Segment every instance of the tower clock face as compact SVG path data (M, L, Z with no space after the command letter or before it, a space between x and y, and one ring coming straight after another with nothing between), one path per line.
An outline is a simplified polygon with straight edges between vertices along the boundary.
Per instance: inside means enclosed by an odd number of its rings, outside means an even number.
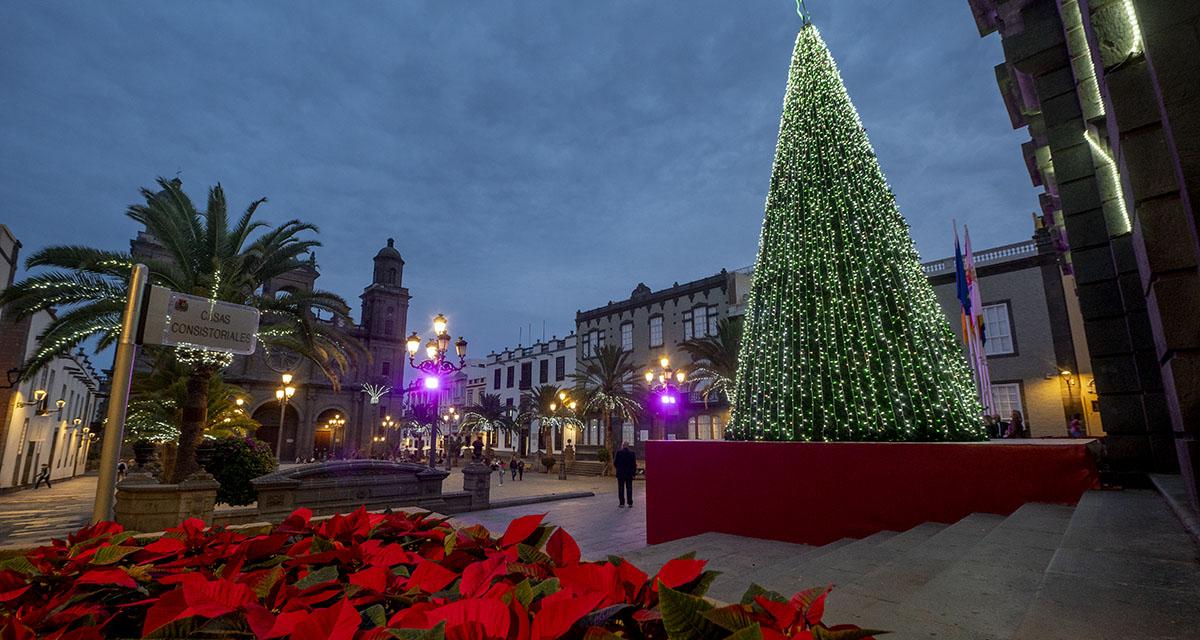
M268 347L263 344L264 360L269 368L278 373L294 373L301 361L301 356L293 351L282 347Z

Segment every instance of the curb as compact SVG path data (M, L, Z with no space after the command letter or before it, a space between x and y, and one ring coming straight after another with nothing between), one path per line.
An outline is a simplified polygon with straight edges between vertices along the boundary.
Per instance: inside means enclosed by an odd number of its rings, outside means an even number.
M488 508L469 511L460 513L467 513L540 503L580 498L589 497L594 497L595 493L591 491L580 491L578 492L568 492L522 497L512 498L490 502Z

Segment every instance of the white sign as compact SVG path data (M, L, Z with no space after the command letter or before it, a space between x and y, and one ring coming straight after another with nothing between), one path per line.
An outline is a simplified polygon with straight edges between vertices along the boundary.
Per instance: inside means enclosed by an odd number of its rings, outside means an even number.
M248 356L255 351L260 312L252 307L217 301L206 298L175 292L159 286L151 286L144 326L142 343L199 348Z

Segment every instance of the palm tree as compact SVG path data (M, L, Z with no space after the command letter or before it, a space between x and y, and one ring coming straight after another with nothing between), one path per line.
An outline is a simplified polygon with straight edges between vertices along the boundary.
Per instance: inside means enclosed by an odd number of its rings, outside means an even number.
M147 264L151 282L175 291L258 308L263 316L258 338L265 348L285 348L316 364L337 391L341 377L365 354L360 344L343 329L352 325L345 300L326 291L294 292L273 297L262 295L263 287L276 278L303 266L318 241L299 237L306 232L317 232L316 227L293 219L275 228L252 218L265 199L255 200L231 225L221 185L209 189L206 210L198 211L182 189L180 180L157 179L160 191L140 190L145 203L129 206L127 216L143 225L162 249L162 259L78 246L53 246L32 254L26 267L48 267L56 270L27 278L0 294L0 304L19 316L59 308L44 334L39 348L25 364L23 375L27 379L59 353L93 337L99 350L116 341L133 263ZM186 369L185 397L180 413L180 437L177 462L168 481L177 482L198 469L193 453L207 422L210 380L233 358L211 351L176 348L172 354ZM317 312L330 314L328 322L316 319ZM150 356L159 356L168 349L153 349Z
M186 399L187 369L165 353L160 355L151 371L135 373L132 382L125 426L125 439L135 441L173 442L178 441L182 407ZM222 380L220 376L213 376L209 384L207 420L203 435L214 437L245 436L255 431L261 425L247 414L236 402L237 398L247 396L243 390Z
M637 367L629 361L629 352L624 351L617 345L603 345L597 349L593 356L584 360L581 364L582 368L573 375L578 386L582 388L586 399L583 409L584 414L601 416L603 428L603 446L610 453L607 472L611 469L613 445L612 430L612 418L619 417L622 421L635 419L642 409L641 403L637 400L641 395Z
M513 416L513 408L503 404L499 394L485 394L481 396L479 403L467 408L461 423L461 428L469 432L478 431L503 431L510 432L516 430L517 423Z
M736 374L742 328L741 322L722 319L717 326L717 331L714 335L690 339L680 344L680 348L691 357L693 362L689 377L695 388L702 388L704 402L707 406L710 395L715 394L730 398Z
M567 413L567 408L562 406L564 401L560 396L565 391L556 385L550 384L544 384L526 393L522 400L524 410L521 417L526 423L530 423L534 420L538 420L538 451L542 452L546 430L557 426L561 423L573 422L578 423L574 418L565 417L561 414Z

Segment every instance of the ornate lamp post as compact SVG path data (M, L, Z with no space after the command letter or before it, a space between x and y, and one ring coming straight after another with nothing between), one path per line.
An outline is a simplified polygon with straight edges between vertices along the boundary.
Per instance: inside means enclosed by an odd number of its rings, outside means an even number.
M564 413L568 411L573 414L577 406L577 402L570 398L566 391L560 391L558 395L558 401L550 404L550 409L556 423L557 428L561 429L562 433L559 439L559 448L560 448L558 477L561 481L566 479L565 456L565 443L564 443L566 432L565 426L566 420L565 416L559 416L560 410Z
M664 423L663 430L665 439L666 421L668 416L677 415L681 398L681 387L687 377L683 369L677 370L672 369L668 357L664 355L659 360L659 369L657 373L652 369L647 371L644 375L651 392L658 396L660 409Z
M444 315L438 314L433 320L434 336L425 345L426 359L418 363L415 358L421 347L422 338L414 331L407 339L406 346L409 357L409 364L424 375L423 388L435 394L440 388L442 379L463 369L466 365L467 341L461 336L454 343L455 354L459 360L457 365L446 358L451 342L447 320ZM436 465L433 453L436 447L438 426L435 418L430 427L430 445L429 466L434 469Z
M291 385L293 378L292 374L288 373L284 373L281 377L282 386L275 390L275 395L280 405L280 417L277 438L276 455L282 462L282 447L284 427L285 412L286 406L291 397L296 393L296 388Z
M387 434L397 425L390 415L385 415L380 422L380 435L373 437L373 441L387 442Z

